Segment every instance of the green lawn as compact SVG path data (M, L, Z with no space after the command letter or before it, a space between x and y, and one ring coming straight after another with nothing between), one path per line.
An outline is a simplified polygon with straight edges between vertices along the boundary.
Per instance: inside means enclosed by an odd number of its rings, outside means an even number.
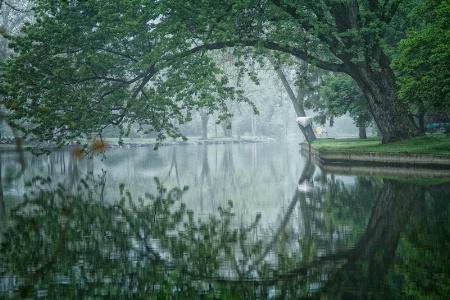
M366 139L349 138L347 139L316 139L313 143L314 146L322 150L333 151L338 151L369 152L403 153L427 154L450 155L450 138L443 134L433 134L402 141L385 144L381 144L381 137L373 137Z

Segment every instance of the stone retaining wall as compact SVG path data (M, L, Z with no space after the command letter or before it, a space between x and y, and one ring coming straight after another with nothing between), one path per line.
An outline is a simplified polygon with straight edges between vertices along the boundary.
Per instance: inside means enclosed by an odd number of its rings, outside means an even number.
M327 151L321 150L311 145L311 154L323 164L328 165L344 164L349 165L361 165L366 164L373 165L402 166L436 168L450 169L450 156L443 155L421 154L410 154L388 153L364 152L349 152ZM309 147L307 143L302 143L301 146L303 151L309 152Z

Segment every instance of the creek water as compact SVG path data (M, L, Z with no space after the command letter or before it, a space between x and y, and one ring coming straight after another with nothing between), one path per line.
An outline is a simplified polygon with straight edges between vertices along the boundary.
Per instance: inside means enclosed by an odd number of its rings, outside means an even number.
M441 299L450 293L450 265L448 257L450 242L450 178L435 177L418 179L414 171L410 177L374 175L357 175L337 170L327 171L299 151L299 145L294 143L257 143L253 144L185 145L164 146L155 151L147 147L108 149L105 154L89 159L74 160L70 151L56 151L49 155L36 157L26 154L27 168L21 177L13 178L20 168L15 152L1 152L0 227L0 298L32 298L65 299L71 298L158 299L296 299L304 298L353 299L422 298Z

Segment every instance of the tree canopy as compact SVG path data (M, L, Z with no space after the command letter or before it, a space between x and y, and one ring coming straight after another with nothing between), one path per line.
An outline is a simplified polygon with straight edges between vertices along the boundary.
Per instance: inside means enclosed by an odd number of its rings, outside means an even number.
M201 107L208 107L210 111L220 111L222 119L228 117L225 99L245 101L240 92L228 85L228 79L215 65L212 59L203 52L185 52L191 46L174 35L170 24L161 20L161 6L156 3L145 5L138 1L122 1L111 3L104 1L75 1L71 2L51 1L36 1L35 12L37 21L33 24L25 24L23 35L11 37L13 50L18 55L7 64L3 78L8 84L2 87L6 94L2 103L11 111L10 120L30 138L43 142L52 142L61 145L78 137L99 134L108 125L133 124L150 125L152 129L160 133L160 137L180 135L175 125L189 121L191 110Z
M238 87L232 85L215 62L211 51L232 47L243 75L247 72L248 62L261 62L267 51L287 54L329 71L346 73L354 79L365 95L367 105L383 135L383 141L388 142L419 135L418 130L408 115L406 106L397 99L396 79L382 45L384 34L401 0L373 1L253 1L145 1L139 0L103 1L77 1L35 0L35 23L25 25L20 36L11 36L11 44L16 56L4 66L3 81L3 105L10 110L10 119L14 125L25 133L25 137L61 145L78 137L100 134L107 125L121 126L134 123L145 125L160 133L159 137L180 135L176 125L190 120L191 111L202 107L221 112L219 121L230 117L226 99L248 102Z

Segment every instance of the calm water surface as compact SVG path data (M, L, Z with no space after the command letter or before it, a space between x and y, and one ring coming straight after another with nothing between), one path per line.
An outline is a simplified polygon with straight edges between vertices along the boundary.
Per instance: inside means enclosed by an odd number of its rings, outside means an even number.
M68 151L53 152L50 156L33 157L27 155L27 169L22 177L13 179L19 168L16 153L1 153L0 220L0 298L99 299L354 299L443 299L450 294L450 269L448 255L450 247L450 179L438 178L421 180L397 177L343 175L324 171L299 152L298 144L281 143L168 146L155 151L149 148L131 148L109 149L104 157L75 161Z

